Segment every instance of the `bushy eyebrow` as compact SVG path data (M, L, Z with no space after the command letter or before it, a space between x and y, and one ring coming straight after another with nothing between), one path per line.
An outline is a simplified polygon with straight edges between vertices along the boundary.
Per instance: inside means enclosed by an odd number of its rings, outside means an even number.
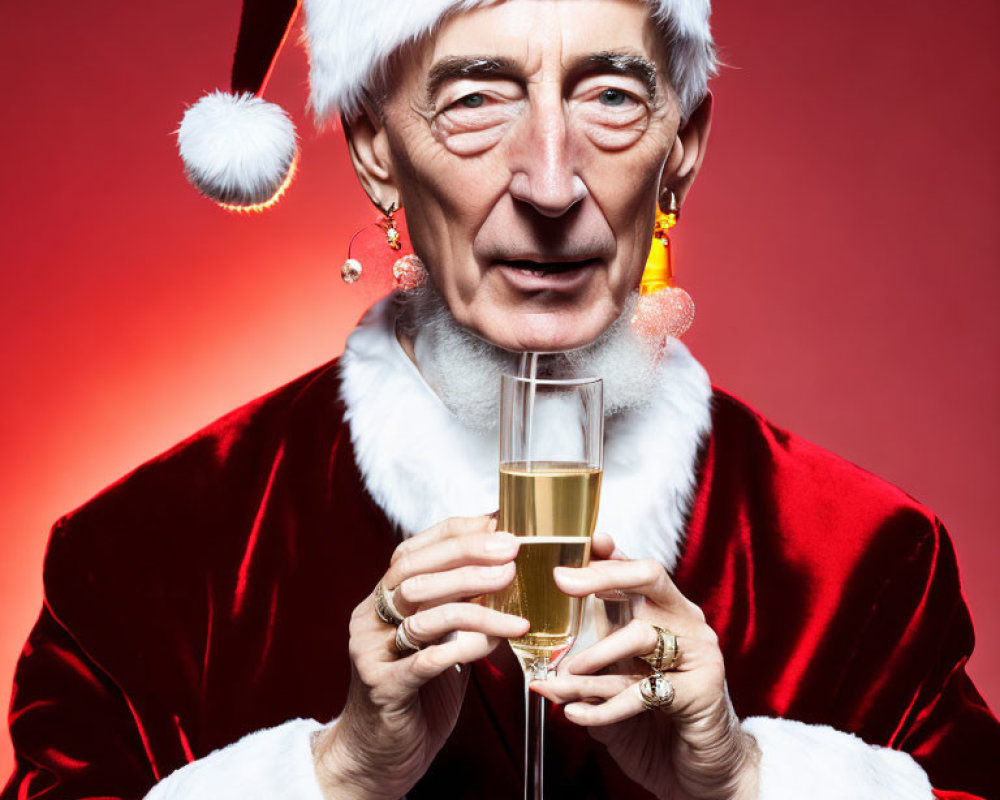
M448 56L434 63L430 69L426 81L426 103L431 106L442 86L453 80L473 78L518 78L523 68L512 59L489 56ZM634 77L646 87L650 100L655 100L657 93L657 69L654 63L645 57L630 52L604 51L579 57L570 64L568 72L572 75L591 73L607 73Z
M570 73L605 73L629 76L638 80L645 86L650 100L656 99L657 90L657 69L654 63L645 57L633 53L608 51L583 56L577 59L570 65Z
M434 64L429 71L426 83L426 97L430 105L443 85L453 80L471 78L502 77L513 77L521 71L513 60L500 57L472 56L453 56L443 58Z

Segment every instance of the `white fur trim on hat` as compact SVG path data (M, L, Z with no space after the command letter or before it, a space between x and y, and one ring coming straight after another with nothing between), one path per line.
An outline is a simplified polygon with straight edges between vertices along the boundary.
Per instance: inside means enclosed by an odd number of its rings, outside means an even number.
M295 127L286 112L277 105L248 93L235 95L218 91L206 95L186 111L178 132L178 145L188 178L201 193L224 205L243 208L263 205L280 193L290 177L297 148Z
M310 56L311 104L318 119L325 120L338 110L350 117L359 112L366 88L375 72L397 48L432 31L445 15L493 4L496 0L383 0L374 4L355 0L304 0L306 15L305 34ZM669 79L680 98L682 111L686 117L705 94L709 77L715 72L715 57L709 24L710 0L647 0L653 15L668 30Z

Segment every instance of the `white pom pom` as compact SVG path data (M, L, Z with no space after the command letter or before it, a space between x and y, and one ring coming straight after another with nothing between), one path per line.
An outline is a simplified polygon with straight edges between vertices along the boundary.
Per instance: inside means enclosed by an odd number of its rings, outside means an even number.
M188 178L195 187L206 196L227 206L242 207L258 206L273 198L284 188L294 162L297 146L295 127L286 112L278 106L248 93L236 95L216 91L205 96L187 110L178 131L178 145Z

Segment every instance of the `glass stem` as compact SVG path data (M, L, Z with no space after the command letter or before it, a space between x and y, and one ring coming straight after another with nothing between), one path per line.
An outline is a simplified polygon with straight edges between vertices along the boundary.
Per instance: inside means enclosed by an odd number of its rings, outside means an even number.
M545 679L547 672L547 664L536 663L525 670L524 677L525 709L525 749L524 800L543 800L544 760L545 698L539 694L529 691L530 681Z

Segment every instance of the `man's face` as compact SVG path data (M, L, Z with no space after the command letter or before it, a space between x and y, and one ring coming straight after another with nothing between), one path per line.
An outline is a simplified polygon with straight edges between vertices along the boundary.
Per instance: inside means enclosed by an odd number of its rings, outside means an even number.
M649 249L655 205L678 129L679 113L676 98L657 63L657 41L645 4L628 0L514 0L454 16L418 51L385 102L382 128L374 138L385 154L387 182L398 190L413 243L458 323L488 341L511 350L549 352L573 349L593 341L620 315L630 292L637 286Z

